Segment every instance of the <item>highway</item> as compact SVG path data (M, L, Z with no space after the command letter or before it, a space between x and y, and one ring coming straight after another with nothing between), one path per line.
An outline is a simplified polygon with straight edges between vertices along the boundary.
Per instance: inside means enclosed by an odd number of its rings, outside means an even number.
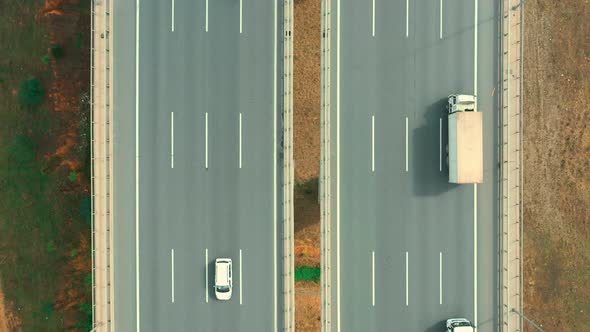
M424 1L408 0L384 1L331 0L330 82L331 189L331 306L331 331L443 331L446 318L465 317L472 321L480 332L498 330L499 280L498 241L499 217L498 213L499 85L499 31L499 1L457 0ZM479 185L449 185L445 154L447 129L445 106L447 95L456 93L474 94L484 118L484 183Z
M138 0L114 2L113 90L114 126L114 268L114 327L118 331L275 331L282 326L281 271L281 178L281 108L282 10L280 1ZM233 295L230 301L217 301L214 294L214 260L221 256L233 259Z

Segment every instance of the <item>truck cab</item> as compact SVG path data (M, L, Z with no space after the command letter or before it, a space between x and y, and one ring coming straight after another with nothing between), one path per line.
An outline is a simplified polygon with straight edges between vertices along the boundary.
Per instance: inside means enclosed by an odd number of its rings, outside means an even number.
M449 114L457 112L475 112L475 96L471 95L457 94L458 95L453 94L448 96L448 110Z
M446 322L446 331L449 332L473 332L474 330L474 325L468 320L464 318L451 318L453 319L448 319Z

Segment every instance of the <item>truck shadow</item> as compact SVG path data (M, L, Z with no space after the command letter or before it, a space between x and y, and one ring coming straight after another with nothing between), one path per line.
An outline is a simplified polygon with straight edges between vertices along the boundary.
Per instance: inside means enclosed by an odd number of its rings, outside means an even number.
M446 329L446 323L445 321L441 321L437 323L427 328L426 328L425 332L436 332L445 331Z
M448 182L448 172L446 147L448 143L448 119L446 115L446 97L434 103L428 107L425 114L426 124L415 129L412 134L411 149L411 166L408 170L413 173L413 190L415 195L436 195L450 190L457 186ZM441 119L442 121L442 133L441 130Z

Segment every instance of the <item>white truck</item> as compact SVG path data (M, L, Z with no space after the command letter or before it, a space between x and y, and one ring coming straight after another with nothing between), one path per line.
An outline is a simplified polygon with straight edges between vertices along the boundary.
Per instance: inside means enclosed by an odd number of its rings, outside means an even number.
M453 319L448 319L446 322L446 331L449 332L473 332L474 330L474 325L468 320L464 318L451 318Z
M447 155L449 174L449 182L458 184L477 183L483 183L483 120L482 113L476 109L475 97L471 95L453 94L448 97L448 103L447 107L448 115L448 138Z

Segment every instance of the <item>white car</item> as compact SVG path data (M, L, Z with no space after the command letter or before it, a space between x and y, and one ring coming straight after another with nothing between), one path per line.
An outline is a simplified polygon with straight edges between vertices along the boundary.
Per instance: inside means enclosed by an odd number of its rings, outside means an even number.
M230 300L232 293L232 260L228 258L217 258L215 262L215 295L218 300Z
M446 331L451 332L473 332L474 330L474 325L468 320L464 318L451 318L453 319L448 319L446 322Z

